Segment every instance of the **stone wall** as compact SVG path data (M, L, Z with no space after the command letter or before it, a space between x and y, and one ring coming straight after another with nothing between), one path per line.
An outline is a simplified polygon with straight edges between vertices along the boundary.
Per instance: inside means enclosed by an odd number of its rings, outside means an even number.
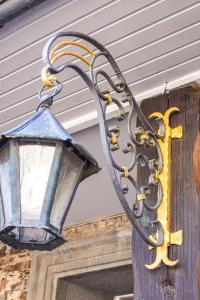
M31 264L31 251L22 251L11 248L0 243L0 300L26 300L27 296L27 292L28 282L30 272ZM130 228L130 224L125 215L123 214L102 219L91 222L84 223L69 227L63 230L63 236L70 241L81 240L98 235L107 234L113 233L127 228Z
M31 253L28 251L24 251L16 250L2 244L0 244L0 300L25 300L27 293L26 289L30 271L31 259Z

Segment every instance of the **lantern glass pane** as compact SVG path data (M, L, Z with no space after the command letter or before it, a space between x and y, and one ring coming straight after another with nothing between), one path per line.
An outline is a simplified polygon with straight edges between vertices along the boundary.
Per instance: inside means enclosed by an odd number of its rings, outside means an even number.
M21 203L21 223L24 224L27 222L31 221L33 225L39 223L42 208L50 172L55 150L55 144L42 144L29 143L25 144L21 144L19 148L20 172Z
M59 228L62 220L69 205L70 201L73 197L73 194L80 179L81 172L84 164L84 161L80 159L77 155L70 151L66 148L63 156L61 169L58 181L55 197L51 213L50 221L51 225L56 226L54 227Z
M8 234L15 238L19 241L23 243L30 243L34 242L39 243L45 243L55 238L55 237L42 228L26 227L17 227L13 230Z
M0 185L1 189L0 192L0 202L1 200L0 207L0 225L2 228L4 223L10 223L12 219L12 215L11 196L11 186L12 188L11 181L11 177L10 175L11 169L9 158L9 144L8 144L3 148L1 149L0 156Z
M35 228L19 228L19 239L23 241L24 242L29 242L27 243L33 242L44 243L46 240L47 236L49 236L48 232L44 231L46 230Z

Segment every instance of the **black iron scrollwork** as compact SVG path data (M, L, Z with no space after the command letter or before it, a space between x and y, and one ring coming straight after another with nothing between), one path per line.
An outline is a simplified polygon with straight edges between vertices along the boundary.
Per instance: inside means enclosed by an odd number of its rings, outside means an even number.
M105 47L94 39L86 35L75 32L61 32L50 39L44 48L43 53L43 59L45 66L42 72L42 76L44 84L48 88L52 87L53 91L49 96L42 96L43 88L40 94L41 103L39 106L52 105L53 96L62 90L62 85L58 80L56 74L57 74L68 68L75 70L81 77L89 88L96 100L102 142L108 168L114 186L119 199L132 224L142 237L144 241L152 247L156 247L162 245L163 241L163 232L162 227L159 221L151 219L145 212L157 210L162 200L162 188L159 177L163 167L162 155L158 141L158 138L164 136L165 128L160 124L160 130L158 135L142 112L114 59ZM127 127L129 136L129 140L122 149L125 154L129 153L131 157L129 165L125 167L121 166L113 157L113 152L122 150L119 140L120 134L120 125L109 126L106 117L108 107L112 105L117 106L118 112L117 120L127 122ZM132 174L137 164L148 167L150 173L149 180L146 185L141 186L137 183ZM137 153L135 148L143 147L144 145L156 149L157 154L155 159L150 159L141 153ZM80 47L93 57L90 62L84 54L84 56L67 50L71 45ZM112 74L109 74L104 70L97 67L98 60L102 58L106 59L112 70ZM127 196L129 189L127 183L133 185L136 191L136 198L133 205L130 205ZM72 61L56 66L56 60L65 55L70 55L77 58L76 61ZM157 189L156 198L153 206L150 205L148 200L151 193L151 184ZM135 115L140 120L141 126L138 128L133 128L132 122ZM84 71L78 62L82 61L89 66L89 72ZM53 47L54 43L59 39L72 37L73 41L62 41ZM76 40L82 40L91 45L94 50ZM108 88L101 89L101 84L102 80L107 83ZM125 107L128 108L128 117L126 116ZM150 236L157 236L154 240Z

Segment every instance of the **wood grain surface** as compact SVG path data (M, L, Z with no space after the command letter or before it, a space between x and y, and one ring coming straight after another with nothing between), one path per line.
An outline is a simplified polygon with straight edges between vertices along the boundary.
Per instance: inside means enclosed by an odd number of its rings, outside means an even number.
M144 265L152 263L155 259L156 250L148 251L147 247L135 230L133 230L133 246L132 248L134 265L133 266L135 281L135 300L195 300L200 299L199 292L199 257L200 241L199 226L200 220L199 215L199 211L200 202L196 192L195 185L193 163L193 156L194 146L199 130L199 93L188 87L173 92L168 95L161 96L142 102L142 108L147 116L154 111L158 111L165 112L169 107L176 106L180 109L180 113L172 115L170 124L172 128L179 125L183 125L183 140L172 140L172 193L171 228L172 232L183 228L184 235L183 246L171 246L169 252L169 257L174 260L179 259L180 261L178 265L170 268L164 265L158 269L151 271L146 269ZM144 182L145 177L139 168L138 173L138 178L139 182ZM195 157L199 157L199 141L195 151ZM196 162L199 171L198 159L194 161Z

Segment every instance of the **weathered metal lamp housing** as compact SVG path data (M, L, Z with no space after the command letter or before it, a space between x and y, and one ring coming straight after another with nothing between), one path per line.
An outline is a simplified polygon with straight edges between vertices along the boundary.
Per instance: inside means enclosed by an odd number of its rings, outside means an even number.
M58 246L65 241L60 234L76 190L80 182L86 177L99 171L98 164L90 154L82 147L74 142L71 137L61 125L47 107L41 107L37 113L29 120L17 127L3 134L0 141L0 240L14 247L32 249L49 250Z

